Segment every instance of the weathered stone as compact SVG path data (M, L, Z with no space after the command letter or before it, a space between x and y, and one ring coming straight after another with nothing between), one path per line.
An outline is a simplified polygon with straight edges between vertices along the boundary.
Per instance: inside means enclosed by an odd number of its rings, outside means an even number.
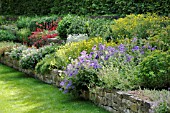
M115 109L117 109L121 106L119 104L112 102L112 105L111 106Z
M96 98L96 102L100 104L101 104L101 100L102 100L100 96L97 96Z
M124 108L123 113L131 113L130 110L131 109L125 109Z
M104 97L103 99L104 101L103 100L104 103L102 104L106 106L107 104L107 98Z
M138 107L137 103L134 103L130 105L130 109L135 112L138 112Z
M123 97L122 98L126 99L130 99L128 98L132 95L131 94L126 93L122 94Z
M117 97L122 98L123 98L123 96L124 92L118 91L117 93Z
M110 112L114 113L116 113L116 109L115 111L112 107L106 106L104 106L105 109ZM113 111L114 111L115 112L113 112Z
M95 93L90 92L90 96L89 99L93 101L95 101L96 97L95 98Z
M112 99L108 99L108 106L112 106Z
M145 108L144 106L140 106L138 111L141 111L143 113L149 113L149 109Z
M112 102L120 104L122 100L118 97L116 95L112 94Z
M111 100L112 98L112 94L110 93L106 93L106 98L107 98Z

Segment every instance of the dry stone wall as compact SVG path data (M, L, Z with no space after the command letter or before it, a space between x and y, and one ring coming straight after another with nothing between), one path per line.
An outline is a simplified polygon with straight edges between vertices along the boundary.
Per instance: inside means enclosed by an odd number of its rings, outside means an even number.
M153 113L154 111L154 102L150 102L146 100L143 100L137 97L122 91L112 90L108 90L97 87L97 88L90 89L90 91L88 92L84 91L81 96L85 98L90 100L96 104L113 113ZM21 69L19 66L19 62L16 60L11 59L9 56L3 56L5 57L0 57L0 62L6 65L16 69L42 81L46 83L55 85L55 86L59 87L59 86L61 79L60 75L60 71L56 70L50 71L52 72L47 75L44 75L36 74L34 70L25 69Z

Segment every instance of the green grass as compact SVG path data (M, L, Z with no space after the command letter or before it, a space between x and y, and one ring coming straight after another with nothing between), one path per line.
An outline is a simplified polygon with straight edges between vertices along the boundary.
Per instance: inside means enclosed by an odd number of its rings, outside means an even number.
M33 78L29 77L22 73L8 67L1 64L0 65L0 113L109 113L103 109L96 106L92 103L91 102L76 98L68 94L64 94L57 88L51 85L45 84L40 81Z

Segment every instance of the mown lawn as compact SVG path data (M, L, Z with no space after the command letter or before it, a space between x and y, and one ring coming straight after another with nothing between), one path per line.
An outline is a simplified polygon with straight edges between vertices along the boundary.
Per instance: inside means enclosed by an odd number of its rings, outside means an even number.
M91 102L76 98L68 94L64 94L57 88L51 85L45 84L40 81L33 78L29 77L24 74L6 66L0 64L0 113L109 113L103 109L96 106L92 103Z

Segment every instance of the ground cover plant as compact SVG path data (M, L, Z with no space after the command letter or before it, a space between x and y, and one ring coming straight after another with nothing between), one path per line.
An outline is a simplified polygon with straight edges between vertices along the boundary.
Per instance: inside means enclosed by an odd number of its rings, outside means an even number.
M16 36L14 34L7 30L1 30L0 28L0 41L15 41L16 40Z
M79 112L84 113L106 113L108 112L96 106L90 102L89 101L85 101L81 99L75 98L69 94L65 95L55 87L50 85L45 84L40 81L33 78L31 78L24 74L8 67L1 64L0 65L0 96L1 100L0 107L0 111L4 113L9 113L14 112L12 113L25 112L29 112L33 113L42 112L47 113L51 112L66 113L75 113Z
M22 44L12 42L0 41L0 57L4 56L5 52L9 52L13 47L20 46Z

